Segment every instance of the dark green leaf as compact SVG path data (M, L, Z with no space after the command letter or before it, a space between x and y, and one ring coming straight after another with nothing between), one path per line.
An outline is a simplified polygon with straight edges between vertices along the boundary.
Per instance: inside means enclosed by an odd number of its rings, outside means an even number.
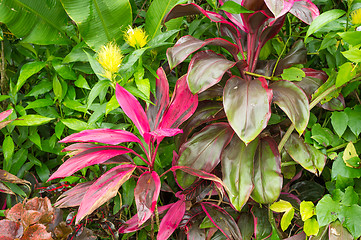
M268 218L268 212L266 208L260 208L255 205L254 205L251 210L253 214L255 227L255 236L256 240L260 240L267 239L272 233L272 226L269 221Z
M32 102L28 102L30 103L25 107L26 110L29 109L44 107L48 106L53 105L53 101L48 99L38 99Z
M90 88L85 78L81 75L80 74L78 78L74 83L74 85L80 88L82 88L90 90Z
M46 182L48 180L50 173L50 172L46 164L42 164L42 166L37 166L35 167L37 174L42 182Z
M4 159L3 166L3 170L8 171L9 173L12 163L12 159L14 152L14 144L13 140L11 136L8 136L4 139L2 147L3 151Z
M348 125L352 132L357 136L361 133L361 105L359 105L354 108L355 109L346 108L344 112L347 114L348 118Z
M332 113L331 119L331 123L335 131L338 135L340 137L342 136L346 129L348 124L348 115L344 112L343 111L341 112L336 111Z

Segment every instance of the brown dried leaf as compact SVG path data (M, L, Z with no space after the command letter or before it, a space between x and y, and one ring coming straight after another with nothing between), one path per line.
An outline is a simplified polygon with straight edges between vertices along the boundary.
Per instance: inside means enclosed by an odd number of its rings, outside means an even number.
M29 184L31 183L27 181L19 178L16 176L4 170L0 169L0 181L2 181L18 184Z
M35 224L26 229L26 230L20 240L53 240L52 236L51 238L51 233L50 233L46 231L46 227L42 224Z
M5 211L5 213L4 213L6 218L13 221L20 221L24 212L24 207L22 203L17 203L17 204L12 207L12 208Z
M12 240L20 237L23 233L23 229L22 225L18 222L16 222L9 220L5 219L0 221L0 239L5 240Z

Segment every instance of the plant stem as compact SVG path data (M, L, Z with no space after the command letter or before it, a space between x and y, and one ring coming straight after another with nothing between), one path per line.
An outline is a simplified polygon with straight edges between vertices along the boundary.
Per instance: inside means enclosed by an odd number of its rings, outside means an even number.
M293 161L288 161L290 162L285 162L281 163L281 167L291 166L294 165L299 164L297 162Z
M283 239L282 233L279 230L276 225L276 224L272 210L270 208L270 203L268 206L268 213L269 221L273 227L273 229L275 229L277 234L280 239Z
M268 80L275 81L279 80L278 78L274 77L270 77L258 74L252 72L244 71L244 74L256 77L262 77Z
M327 150L326 149L326 153L328 153L338 150L347 146L348 142L347 142L345 143L344 143L335 147L331 148Z
M294 124L292 124L288 129L284 136L282 138L278 146L278 149L280 153L283 148L286 142L295 128Z

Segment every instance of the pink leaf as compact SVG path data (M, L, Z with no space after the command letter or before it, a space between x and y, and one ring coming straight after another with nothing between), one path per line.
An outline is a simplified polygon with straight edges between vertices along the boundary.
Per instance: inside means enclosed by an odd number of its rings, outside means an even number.
M160 191L160 185L161 187L160 179L157 173L153 171L154 172L146 172L142 174L139 178L136 186L134 190L134 195L137 208L138 220L138 226L142 225L142 224L149 219L154 211Z
M55 173L51 175L48 181L52 180L56 178L60 178L72 175L72 174L81 169L88 166L102 163L111 158L116 156L128 153L133 152L133 150L123 147L111 146L102 146L98 147L91 148L80 153L70 158L64 163L63 163Z
M114 129L95 129L91 130L85 130L78 133L73 134L67 137L66 137L60 141L61 143L78 142L96 142L100 143L116 145L125 142L136 142L141 143L141 142L138 137L137 137L133 134L129 132L124 130Z
M76 185L76 186L60 195L55 204L56 207L59 208L75 207L80 205L81 201L82 201L84 196L88 190L90 186L94 183L94 181L90 181L88 182L80 183Z
M13 109L9 109L9 110L4 111L0 113L0 121L1 121L8 117L13 111Z
M170 137L174 136L183 132L181 129L176 128L173 128L169 129L158 129L154 131L147 133L145 133L145 137L148 138L153 137L157 140L160 141L165 137Z
M154 99L153 95L151 99L155 105L150 104L146 112L149 122L151 130L155 130L158 126L167 107L169 103L169 86L167 78L165 73L162 67L160 67L157 71L158 78L156 78L156 94L155 99Z
M316 5L314 4L309 0L295 0L295 1L292 7L289 12L291 13L304 22L310 25L314 19L318 16L319 16L319 11Z
M183 200L179 200L171 207L163 218L159 226L159 232L158 230L157 240L165 240L169 238L176 228L177 228L183 217L186 209L185 201Z
M128 180L131 176L136 167L136 166L129 164L124 165L120 165L113 168L104 174L97 180L92 184L84 196L83 200L80 205L76 218L76 224L80 222L85 216L90 214L99 207L117 194L118 190L122 184Z
M118 84L116 86L116 97L118 102L120 106L124 112L133 122L139 131L139 132L143 137L145 132L149 132L150 128L146 114L143 109L141 105L135 97L122 87Z
M90 143L74 143L76 144L72 144L66 147L62 150L62 152L73 151L71 152L76 151L78 152L83 151L87 149L99 146L99 145L94 144Z
M179 79L176 84L174 92L169 106L165 112L161 122L159 125L159 129L177 128L193 114L197 107L198 103L198 96L191 93L188 87L186 80L186 76L185 75Z

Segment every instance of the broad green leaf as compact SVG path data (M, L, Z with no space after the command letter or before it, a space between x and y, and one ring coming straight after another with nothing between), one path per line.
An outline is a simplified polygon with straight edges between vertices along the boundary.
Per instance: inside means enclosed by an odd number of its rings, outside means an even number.
M300 212L302 220L303 221L305 221L310 218L314 215L315 215L315 207L313 203L314 202L308 201L302 201L300 205Z
M316 219L314 218L310 218L305 221L303 229L307 236L313 235L317 235L319 231L319 225Z
M24 148L21 148L15 153L12 160L12 164L10 172L14 174L18 174L19 171L22 167L26 161L28 157L28 150Z
M291 134L289 138L284 147L287 152L292 158L295 161L299 163L302 167L311 172L317 175L320 175L325 165L327 157L314 147L304 142L304 140L295 134Z
M351 49L340 53L344 54L342 55L345 57L349 60L353 62L357 63L361 62L361 50L357 48L351 48Z
M61 139L61 137L65 128L65 125L60 121L56 123L55 130L56 137L59 139Z
M36 61L34 62L30 62L23 65L20 71L20 73L17 84L16 85L15 90L17 93L24 84L28 78L34 74L39 72L42 68L46 66L46 63L44 62L40 62ZM0 6L1 8L1 4Z
M70 43L70 39L66 35L65 30L69 20L60 2L60 1L17 0L16 0L2 0L0 6L0 22L4 23L17 38L21 38L22 42L31 43L42 45L53 44L66 44Z
M36 126L48 123L49 122L55 118L50 118L39 115L25 115L20 117L12 123L12 125L19 126Z
M118 103L115 95L113 95L111 99L107 102L106 106L105 115L106 115L113 110L114 110L119 107L119 103Z
M11 136L6 136L4 140L2 146L4 158L3 166L3 170L8 171L9 173L12 163L11 161L14 153L14 144L13 140Z
M294 208L293 207L289 202L282 200L277 201L279 202L274 202L270 207L271 210L275 212L285 212L289 211Z
M233 206L240 212L242 208L247 201L253 189L253 162L254 156L258 143L258 139L256 139L247 146L235 135L227 147L223 152L222 157L222 172L223 180L224 184L228 187L227 192Z
M28 154L28 158L31 163L37 166L41 166L40 167L42 166L42 162L32 155L33 154Z
M350 81L356 74L356 70L355 70L353 65L349 62L347 62L345 63L339 67L339 69L336 80L336 87L339 87ZM361 59L360 60L361 62Z
M60 102L61 102L63 93L62 85L60 81L57 76L56 74L53 79L53 93L54 91L55 99L56 99Z
M148 46L151 48L154 48L169 44L172 44L168 42L165 42L172 36L179 32L182 29L175 29L173 30L169 30L163 33L161 33L153 38L153 39L148 42Z
M354 46L360 44L361 44L361 32L359 31L350 31L348 32L341 32L337 33L344 41Z
M254 160L254 176L253 180L254 184L254 189L251 195L252 199L259 203L265 204L274 202L279 196L282 188L283 178L281 172L281 161L277 146L273 139L268 137L260 139L255 155Z
M270 101L269 97L272 91L272 90L263 88L261 81L258 80L246 81L238 77L233 77L228 80L224 89L223 105L229 122L232 127L241 140L247 144L257 137L266 126L271 115L270 108Z
M291 223L292 220L294 216L294 209L292 208L290 209L284 213L281 219L281 229L284 231L288 228Z
M290 81L301 81L303 77L305 77L306 76L304 70L303 72L300 68L292 67L290 68L284 69L282 74L281 75L282 79Z
M357 105L354 109L346 108L344 112L347 114L348 118L348 125L352 132L357 136L361 133L361 105Z
M104 70L100 64L95 58L95 54L93 57L91 54L84 50L84 51L88 58L88 60L94 73L97 75L98 79L102 81L108 79L104 77L105 70L104 72Z
M316 207L317 220L320 226L324 226L336 220L340 212L340 204L332 199L330 195L326 194L318 203Z
M345 192L342 199L342 204L345 206L351 206L358 203L359 197L357 193L354 190L353 186L348 186L345 190Z
M63 103L64 106L70 109L71 109L81 112L86 113L87 111L86 106L81 104L79 101L74 100L66 99Z
M277 104L286 114L294 124L296 131L301 135L307 126L310 114L310 109L307 96L299 87L292 83L287 81L278 81L278 82L271 84L270 87L273 91L273 102Z
M247 13L253 13L254 11L249 10L244 7L241 5L235 2L231 1L227 1L218 9L221 10L226 11L226 12L234 14Z
M361 168L353 168L346 166L346 165L342 158L343 154L341 152L333 163L332 168L332 178L334 179L339 175L343 177L350 178L357 178L361 177Z
M129 70L138 60L149 47L145 47L141 49L138 49L134 51L130 54L125 57L119 71L121 71L120 72Z
M77 77L75 73L68 64L62 64L61 60L56 59L58 60L52 60L52 64L57 73L64 79L75 80L77 79Z
M358 168L358 167L360 164L360 159L357 154L356 149L352 142L349 142L346 147L343 154L343 159L346 165L346 166L354 168Z
M88 127L87 123L83 121L76 119L62 119L61 122L69 128L76 131L82 131L87 129Z
M100 81L96 83L90 92L88 96L87 107L88 110L89 108L97 96L98 97L103 91L107 92L106 91L110 85L110 81L106 80L102 81Z
M36 172L39 177L42 182L46 182L49 178L50 172L46 164L42 164L41 168L40 166L35 166Z
M31 141L41 149L42 149L41 144L41 139L38 133L36 132L33 133L28 136L28 137L30 141Z
M60 0L69 16L74 20L78 27L81 35L85 42L93 49L98 50L103 45L113 40L118 41L122 37L123 33L128 26L132 24L132 13L131 6L128 0L119 0L105 1L95 0L91 1L77 0Z
M24 110L37 108L49 106L53 105L53 101L49 99L37 99L37 100L30 102L29 103L25 108L26 109Z
M340 221L343 221L343 226L345 226L355 239L360 237L361 235L360 219L361 213L361 206L360 206L357 204L353 204L353 205L349 207L347 206L343 207L342 210L342 215L345 217Z
M163 19L168 12L178 3L178 0L153 0L147 11L147 16L145 22L145 30L148 35L149 40L153 39L156 36L161 33L161 28L163 20Z
M32 88L30 92L25 96L29 97L27 96L33 96L38 97L38 95L43 94L49 92L52 88L52 82L50 81L41 81L41 82Z
M329 227L329 240L354 240L354 238L347 229L343 227L339 220L336 221L331 223Z
M319 15L311 24L306 34L305 40L305 42L308 36L309 36L328 23L329 23L339 18L345 14L345 11L344 11L340 9L332 9L334 10L330 10Z
M77 87L90 90L90 88L85 78L81 75L80 74L78 78L74 83L74 85Z
M342 112L334 111L332 114L331 119L331 123L335 131L340 138L344 133L347 127L348 123L348 116L343 110Z
M268 212L266 208L265 207L261 208L256 205L254 205L251 210L253 214L255 227L254 225L255 232L255 236L256 240L261 240L266 239L271 235L272 231L272 226L269 221L268 216Z
M0 95L0 102L5 100L11 97L8 95Z

